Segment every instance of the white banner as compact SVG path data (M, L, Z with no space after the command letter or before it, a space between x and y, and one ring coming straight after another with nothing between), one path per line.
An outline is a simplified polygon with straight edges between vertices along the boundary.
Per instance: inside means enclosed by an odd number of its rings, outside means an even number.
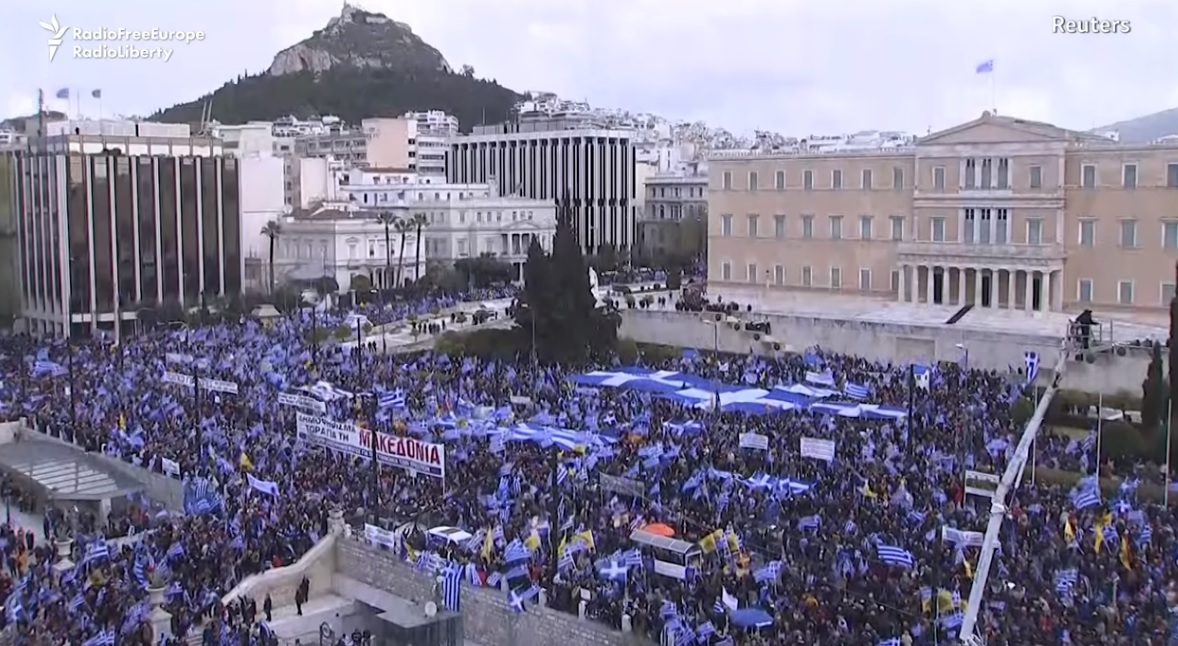
M806 437L800 438L800 452L803 457L809 457L829 462L833 461L835 456L836 446L834 441L816 438Z
M172 477L179 478L181 474L180 464L170 459L161 457L161 468L164 473Z
M291 406L322 414L326 412L326 403L315 398L291 393L280 393L278 396L278 403L284 405Z
M320 416L297 412L297 434L300 441L367 459L372 457L371 432L348 422L337 422ZM414 438L394 436L376 433L377 457L380 463L444 479L445 473L444 445L423 442Z
M401 537L393 532L371 524L365 524L365 537L371 543L383 546L395 551L399 551Z
M229 393L234 395L238 394L238 384L232 382L204 377L200 377L200 383L201 387L209 391ZM195 388L195 380L193 376L185 374L168 371L163 374L162 381L179 385L189 388Z
M768 437L762 434L751 432L747 432L739 435L739 447L743 448L760 450L764 451L768 450Z
M990 473L968 470L965 473L965 490L967 494L988 498L992 498L1000 480L998 476Z

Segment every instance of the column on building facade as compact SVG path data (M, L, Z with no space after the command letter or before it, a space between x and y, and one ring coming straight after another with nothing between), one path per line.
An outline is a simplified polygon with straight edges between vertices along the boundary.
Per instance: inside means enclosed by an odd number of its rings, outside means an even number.
M982 307L983 305L982 293L983 287L983 270L979 267L974 267L974 291L973 302L976 307Z
M1029 312L1032 310L1033 304L1033 284L1035 271L1028 269L1025 273L1025 277L1024 282L1026 295L1024 305L1024 311Z
M1040 310L1046 312L1053 310L1053 304L1051 278L1053 272L1049 271L1043 271L1040 305Z
M926 303L931 306L934 302L934 293L935 283L934 279L935 269L935 265L929 264L926 267L926 284L925 288L926 296Z
M1007 308L1012 310L1016 308L1016 279L1017 269L1012 267L1007 269L1007 285L1008 297Z
M958 267L958 294L956 302L957 306L964 306L967 302L967 288L966 281L967 267Z
M898 267L898 300L902 303L907 303L906 285L907 287L906 273L908 265L904 264L900 264Z

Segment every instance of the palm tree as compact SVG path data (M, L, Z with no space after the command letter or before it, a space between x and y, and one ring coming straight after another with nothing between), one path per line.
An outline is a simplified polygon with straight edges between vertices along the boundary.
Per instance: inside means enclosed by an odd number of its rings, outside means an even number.
M269 274L269 290L272 295L275 287L275 278L274 265L276 241L282 232L281 224L275 220L270 220L265 224L261 230L261 234L268 238L269 242L269 256L268 260Z
M422 229L428 224L428 220L425 214L420 212L413 215L411 222L415 229L416 234L415 247L415 282L420 280L423 263L421 261Z
M391 255L390 228L398 219L392 212L386 211L381 211L376 215L377 222L383 225L384 229L386 255L385 280L387 284L391 274ZM388 287L386 283L383 287Z
M402 218L398 218L393 226L394 230L400 237L400 247L398 259L397 276L397 288L403 285L403 274L404 252L407 233L413 229L412 221Z

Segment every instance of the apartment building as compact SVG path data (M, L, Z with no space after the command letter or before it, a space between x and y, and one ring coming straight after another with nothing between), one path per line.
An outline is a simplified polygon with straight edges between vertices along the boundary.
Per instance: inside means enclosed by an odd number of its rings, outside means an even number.
M638 237L641 249L650 254L674 254L693 255L702 251L704 246L703 234L706 230L703 225L707 217L708 177L705 172L678 171L649 175L644 182L645 207L638 223Z
M769 289L809 289L854 294L889 295L903 302L977 306L1038 311L1068 311L1085 308L1159 310L1174 296L1174 263L1178 256L1178 144L1124 145L1099 136L986 112L978 119L920 139L911 146L872 152L721 155L710 159L709 200L709 281L720 284L753 283Z

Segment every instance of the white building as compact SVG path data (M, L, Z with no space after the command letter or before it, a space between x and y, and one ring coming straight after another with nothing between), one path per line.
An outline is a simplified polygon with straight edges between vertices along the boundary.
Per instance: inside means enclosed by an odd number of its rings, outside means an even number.
M312 212L297 212L281 221L281 233L275 243L275 273L277 280L314 280L321 277L334 278L342 290L348 290L354 276L366 276L375 287L389 287L394 284L399 269L402 280L413 280L425 272L424 244L419 257L416 233L410 232L401 237L390 227L386 236L386 228L377 218L380 211L340 208L333 205L324 207Z
M498 126L476 128L476 134L456 137L450 141L447 162L447 180L456 183L489 183L496 187L500 195L516 194L535 200L551 203L568 196L573 214L575 232L585 252L595 252L607 244L624 251L635 241L636 158L633 135L630 131L582 129L518 131L520 124L503 124Z
M214 136L192 135L190 125L122 120L95 120L83 119L51 122L46 124L43 153L70 153L99 154L116 151L121 155L136 156L141 155L182 157L186 156L205 157L223 155L223 142Z

